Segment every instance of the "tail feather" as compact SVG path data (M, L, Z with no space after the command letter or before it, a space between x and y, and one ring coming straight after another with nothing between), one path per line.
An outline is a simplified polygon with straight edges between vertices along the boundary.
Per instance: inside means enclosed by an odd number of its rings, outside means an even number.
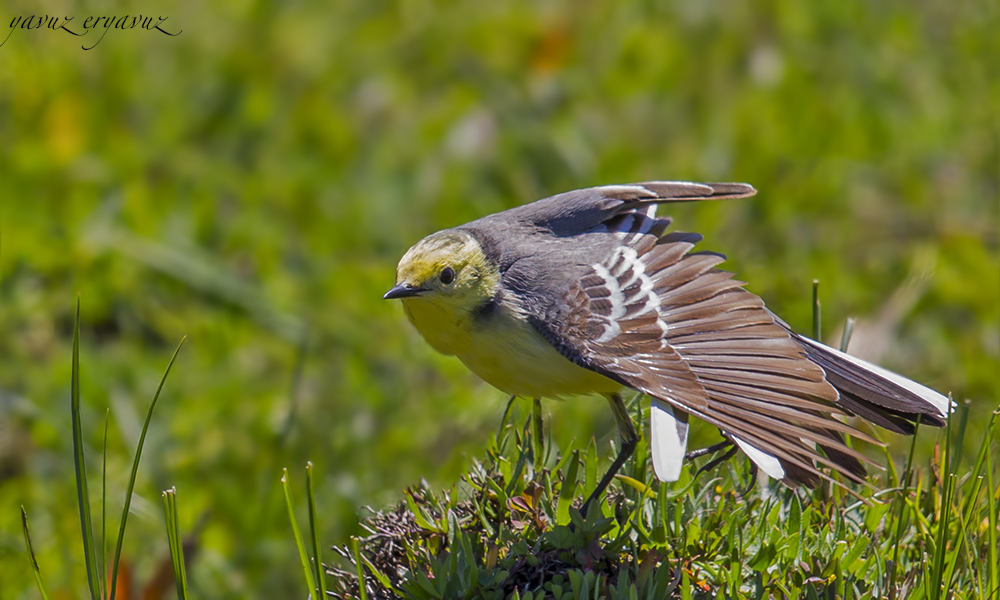
M907 413L900 414L871 404L864 399L854 395L838 387L840 395L838 406L878 426L893 432L905 435L913 435L915 431L915 416ZM931 419L922 421L926 424L938 424Z
M687 414L680 411L676 411L667 403L655 397L651 397L650 420L650 445L655 475L661 481L676 481L680 476L685 457L688 433L688 419Z
M953 404L948 398L931 389L877 366L805 337L793 334L801 343L807 357L825 371L827 380L841 393L838 405L875 424L898 433L912 434L918 418L923 425L944 426Z
M839 469L849 473L859 480L864 480L867 474L866 468L861 460L854 456L845 452L830 444L820 444L819 446L829 459L837 464ZM843 444L843 435L839 432L828 430L828 433Z

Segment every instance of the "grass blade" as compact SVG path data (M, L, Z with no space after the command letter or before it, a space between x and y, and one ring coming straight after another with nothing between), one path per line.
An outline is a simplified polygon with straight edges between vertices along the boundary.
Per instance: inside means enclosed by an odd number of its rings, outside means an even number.
M544 442L542 418L540 399L533 399L532 412L532 422L531 433L532 435L533 465L534 472L537 473L541 471L544 465Z
M932 598L937 599L942 596L942 592L946 593L950 590L945 585L945 567L948 554L949 529L951 525L951 513L956 483L956 479L954 473L948 473L944 484L944 494L941 502L940 517L937 527L937 542L935 548L933 571L931 582L933 593Z
M167 377L186 339L186 335L181 340L170 360L161 379L148 409L137 446L125 497L124 505L116 544L112 572L112 582L109 596L110 600L114 600L117 586L118 571L124 535L137 473L145 438L154 409Z
M163 491L162 496L164 501L166 524L171 560L177 592L178 600L187 600L188 596L182 539L181 538L176 505L176 487Z
M288 479L287 468L284 468L281 480L289 516L293 532L293 536L297 547L307 587L311 594L316 588L316 584L313 577L313 574L300 530L296 519L293 500L291 494L290 485Z
M912 464L917 436L920 426L920 419L918 415L915 425L903 477L902 490L899 501L899 508L896 515L896 530L894 540L893 549L892 568L887 570L889 571L888 594L890 600L894 600L896 596L896 589L895 585L896 571L898 564L900 542L902 535L904 516L904 511L906 503L912 471Z
M315 597L321 599L326 597L326 584L318 538L315 499L313 479L313 465L310 460L306 465L307 485L307 498L310 530L312 547L314 559L314 567L316 582L318 586Z
M27 517L25 509L22 504L21 509L22 524L23 534L32 570L38 589L43 600L48 600L48 596L45 589L41 578L40 571L31 543Z
M592 438L591 439L584 456L584 483L583 496L587 497L593 492L597 485L598 457L596 445L596 441Z
M997 415L994 411L986 427L986 434L980 447L976 458L975 465L969 474L972 486L965 500L965 505L959 514L960 518L960 532L956 541L956 560L949 564L948 568L943 577L944 589L950 590L958 562L957 557L965 542L967 535L967 528L975 521L977 509L985 478L981 475L984 465L989 468L986 463L989 453L991 438L991 433ZM951 463L953 470L957 468L959 455L961 451L961 442L964 438L965 432L965 426L968 419L969 403L966 402L960 423L959 434L956 438L959 449ZM991 551L995 552L995 548L990 547Z
M360 552L357 539L352 537L350 542L353 555L357 570L357 574L360 600L367 600L367 591L364 576L364 568L362 562L362 556ZM378 570L372 569L376 574Z
M839 350L846 353L852 336L854 327L856 323L856 319L852 317L849 317L846 322L842 333Z
M100 556L99 569L100 573L107 574L107 551L106 522L107 486L106 488L107 476L107 442L110 408L106 409L105 422L102 451L102 480L101 503L101 534L102 548Z
M965 438L966 430L970 412L970 401L966 400L961 407L961 414L959 418L959 426L954 445L951 449L954 455L950 457L950 472L957 473L961 460L964 447L963 441Z
M512 406L518 396L512 395L508 400L497 431L496 439L497 441L496 446L498 454L502 454L505 450L507 438L507 426Z
M817 341L821 342L821 305L818 292L819 284L819 279L813 279L812 296L812 304L813 308L812 317L812 323L813 339Z
M72 358L71 389L71 413L73 433L73 447L78 501L88 583L92 599L97 600L103 597L101 586L101 577L98 570L91 517L80 411L80 377L79 354L80 322L80 302L78 297L75 319Z
M987 501L989 532L988 537L989 571L988 584L990 593L997 593L1000 589L1000 558L998 548L999 541L997 534L998 526L1000 526L1000 516L995 500L1000 487L1000 483L994 488L992 457L993 453L989 447L985 454L988 497ZM991 447L994 437L994 430L998 427L996 418L1000 411L1000 407L993 412L990 422L992 426L987 428L986 437L986 445Z
M936 536L932 568L931 582L933 593L931 597L935 600L941 597L942 583L951 515L951 508L955 486L955 476L951 469L952 461L954 438L952 434L952 427L954 411L948 413L947 425L944 432L945 439L944 450L941 456L942 481L943 493L937 525Z
M572 505L578 485L578 472L580 461L579 450L573 450L568 465L566 474L562 482L557 502L557 524L565 525L571 522L570 509Z

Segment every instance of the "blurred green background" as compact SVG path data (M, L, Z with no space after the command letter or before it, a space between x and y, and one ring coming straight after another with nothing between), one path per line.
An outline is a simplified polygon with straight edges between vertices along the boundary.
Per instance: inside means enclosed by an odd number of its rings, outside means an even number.
M82 390L93 494L98 492L105 407L109 407L109 530L115 531L130 462L145 410L175 344L189 336L160 400L143 456L124 553L139 588L167 554L159 491L177 486L183 530L200 529L200 552L187 571L198 597L304 597L301 576L278 484L281 466L289 466L301 501L306 459L316 463L324 542L341 543L355 529L358 506L390 504L423 476L436 487L450 487L494 432L506 399L451 359L435 355L408 324L398 304L381 301L402 252L427 233L558 192L594 185L661 179L748 181L761 191L753 200L669 207L678 229L705 233L703 247L729 254L728 266L798 331L809 332L811 279L821 279L825 336L835 344L846 316L863 318L851 349L973 405L967 441L978 445L984 418L1000 399L1000 119L1000 20L996 3L965 0L806 3L793 1L589 2L235 1L207 3L5 2L0 14L3 37L12 18L50 12L84 17L156 11L178 35L112 29L102 41L47 30L14 31L0 52L0 598L35 598L20 531L19 504L27 509L44 578L54 598L82 597L86 588L70 448L69 379L74 302L82 298ZM546 403L557 442L596 436L605 455L614 425L602 399ZM923 432L921 452L929 455L935 435Z

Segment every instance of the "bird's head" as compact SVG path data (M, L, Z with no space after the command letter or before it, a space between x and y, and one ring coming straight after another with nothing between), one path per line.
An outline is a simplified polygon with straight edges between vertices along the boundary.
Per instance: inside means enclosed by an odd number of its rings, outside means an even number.
M493 296L499 285L499 270L491 264L478 241L470 233L459 230L445 230L428 236L409 249L399 262L396 274L396 285L384 295L384 299L420 300L457 309L471 310Z

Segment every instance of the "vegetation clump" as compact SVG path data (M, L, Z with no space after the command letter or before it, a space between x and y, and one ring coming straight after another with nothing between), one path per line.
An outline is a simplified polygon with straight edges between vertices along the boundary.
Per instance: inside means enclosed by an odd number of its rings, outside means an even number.
M554 452L529 415L522 428L505 427L491 443L487 461L475 464L458 486L437 494L424 485L406 490L405 500L390 509L371 512L361 523L366 534L356 538L357 547L336 547L342 564L327 567L334 598L456 598L494 600L605 598L988 598L998 593L1000 566L996 558L1000 497L989 447L997 428L995 412L971 472L955 473L951 427L944 431L933 465L914 470L911 456L901 474L888 455L885 475L870 478L871 485L796 491L768 481L748 490L740 461L731 461L714 472L702 473L689 463L681 480L671 484L655 483L643 444L613 489L584 516L579 512L581 501L595 485L599 473L596 446Z

